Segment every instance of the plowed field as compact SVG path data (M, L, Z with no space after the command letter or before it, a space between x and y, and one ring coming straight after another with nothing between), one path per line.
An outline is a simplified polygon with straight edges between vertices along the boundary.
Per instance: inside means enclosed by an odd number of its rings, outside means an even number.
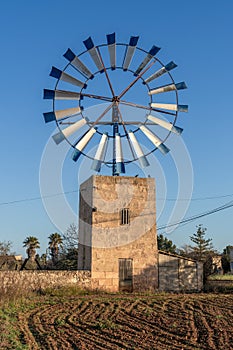
M16 316L19 331L18 338L21 344L25 344L25 348L36 350L41 349L89 349L93 350L142 349L174 350L179 349L217 349L233 349L233 295L211 294L160 294L152 296L122 295L96 295L80 296L69 298L57 298L34 304L34 306L18 312Z

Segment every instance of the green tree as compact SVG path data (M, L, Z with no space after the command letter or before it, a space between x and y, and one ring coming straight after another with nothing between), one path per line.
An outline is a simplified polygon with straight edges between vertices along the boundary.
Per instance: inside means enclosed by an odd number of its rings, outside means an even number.
M36 249L39 248L40 248L40 244L37 238L33 236L28 236L23 242L23 246L27 248L26 250L28 257L28 259L33 260L35 260L36 254Z
M222 258L222 266L225 274L226 273L230 271L230 248L233 247L228 245L223 251Z
M206 239L205 237L207 229L203 227L200 223L197 227L197 231L191 237L190 235L190 240L195 244L190 246L190 251L191 257L197 260L205 262L207 258L208 258L212 255L216 254L216 253L213 247L212 240L211 238Z
M12 244L12 242L10 241L2 241L4 242L0 242L0 256L4 255L8 255L13 254L11 255L15 254L11 252Z
M191 237L190 235L190 240L195 244L191 245L186 245L177 251L180 255L196 260L201 261L203 264L204 281L206 280L209 275L213 273L213 257L219 254L218 253L215 249L214 249L211 238L206 238L206 233L207 229L202 226L202 224L198 224L200 225L196 226L197 230Z
M78 256L78 230L77 226L73 223L69 225L69 226L65 232L62 237L63 241L63 246L61 252L59 261L56 267L63 270L65 269L72 270L77 270Z
M175 254L177 251L176 245L170 240L167 238L162 235L164 234L159 234L157 238L158 245L158 249L163 251Z
M61 235L58 233L53 233L48 237L49 239L49 245L50 253L52 257L52 261L54 265L56 264L58 260L59 248L62 247L62 243L63 241Z
M76 225L77 224L71 223L73 224L70 224L66 231L63 235L63 237L64 249L69 250L73 249L77 249L78 247L78 229Z

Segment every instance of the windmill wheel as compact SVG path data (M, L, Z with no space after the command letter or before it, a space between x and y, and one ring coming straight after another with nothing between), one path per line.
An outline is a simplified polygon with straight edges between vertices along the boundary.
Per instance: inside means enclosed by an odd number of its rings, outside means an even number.
M170 72L178 66L172 61L164 65L156 56L161 48L154 46L148 51L137 46L139 37L131 36L128 44L116 43L116 37L114 33L107 35L107 43L95 46L90 36L83 42L86 50L77 55L69 48L64 55L68 63L63 70L53 67L49 75L56 79L55 90L44 89L44 99L52 99L53 106L52 111L44 113L45 123L55 121L59 131L52 137L57 144L66 140L74 150L72 158L76 162L82 154L92 159L92 168L99 173L102 165L112 166L112 175L118 175L125 172L125 165L137 160L142 168L150 165L146 157L157 149L164 154L170 152L165 143L171 133L181 134L182 129L176 125L178 112L187 112L188 106L178 104L178 90L186 89L186 84L182 82L176 83ZM98 144L97 150L92 154L93 144ZM127 152L127 158L123 156Z

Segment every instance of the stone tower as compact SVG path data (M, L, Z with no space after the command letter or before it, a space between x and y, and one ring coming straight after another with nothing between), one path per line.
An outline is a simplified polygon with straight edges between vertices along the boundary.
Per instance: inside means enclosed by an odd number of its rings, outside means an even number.
M92 176L80 186L79 221L79 243L78 266L78 270L90 270L92 278L92 287L111 291L126 290L130 291L153 290L158 287L158 256L156 226L155 193L155 180L151 178L147 178L112 176Z

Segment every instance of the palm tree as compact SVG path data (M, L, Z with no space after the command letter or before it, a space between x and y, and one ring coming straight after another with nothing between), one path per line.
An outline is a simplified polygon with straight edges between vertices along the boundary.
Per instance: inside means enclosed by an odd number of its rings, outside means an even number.
M23 246L28 248L26 250L28 257L28 259L33 260L35 260L36 254L36 249L39 248L40 248L40 244L37 238L33 236L28 236L23 242Z
M53 233L48 237L50 241L49 242L49 248L51 252L52 260L53 264L55 264L56 263L58 259L59 247L62 247L62 239L61 235L57 233Z

